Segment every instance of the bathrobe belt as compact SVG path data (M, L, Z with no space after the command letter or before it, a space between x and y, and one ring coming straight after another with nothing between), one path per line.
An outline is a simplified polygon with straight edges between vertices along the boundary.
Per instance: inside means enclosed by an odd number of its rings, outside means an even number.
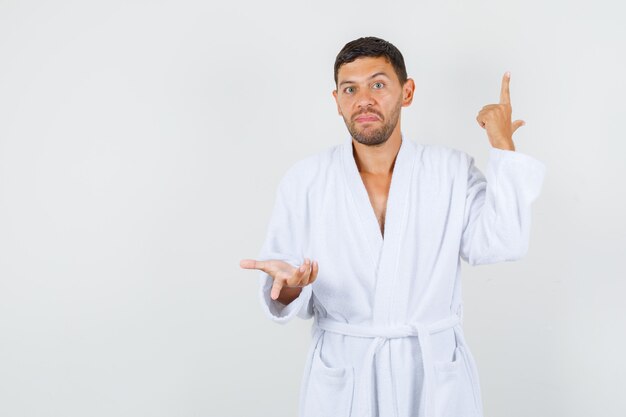
M390 338L417 337L422 355L424 375L423 384L424 396L424 409L425 417L435 417L433 397L433 390L435 378L430 339L429 335L452 328L462 320L458 315L453 315L429 324L416 323L397 325L387 327L360 325L355 325L322 317L315 314L315 323L323 330L355 337L369 337L374 339L368 349L364 358L363 369L362 389L364 394L361 398L366 400L361 402L362 410L358 417L373 416L372 394L373 386L373 371L375 367L375 355ZM390 375L393 397L394 415L398 417L397 400L393 375ZM390 374L392 372L389 365Z

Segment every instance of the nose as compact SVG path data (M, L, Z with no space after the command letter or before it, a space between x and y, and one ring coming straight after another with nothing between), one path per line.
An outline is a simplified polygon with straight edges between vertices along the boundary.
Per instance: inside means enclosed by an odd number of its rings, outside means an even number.
M361 109L373 106L375 103L373 97L371 93L368 89L361 89L357 93L355 100L355 104Z

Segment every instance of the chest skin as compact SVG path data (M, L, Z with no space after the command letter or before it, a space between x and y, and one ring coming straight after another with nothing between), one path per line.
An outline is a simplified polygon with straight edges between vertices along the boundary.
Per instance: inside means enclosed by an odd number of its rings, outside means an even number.
M384 236L384 232L386 209L390 185L391 183L391 174L385 176L381 175L376 175L365 173L360 173L363 182L368 194L371 205L378 221L382 236Z

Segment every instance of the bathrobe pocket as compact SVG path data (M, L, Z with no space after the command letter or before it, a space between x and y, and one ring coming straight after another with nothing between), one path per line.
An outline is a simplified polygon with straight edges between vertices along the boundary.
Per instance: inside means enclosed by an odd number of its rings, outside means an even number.
M341 368L331 367L324 363L320 355L320 349L315 349L313 355L306 396L304 403L304 417L349 417L351 413L355 380L353 367L345 367Z
M436 387L435 398L435 403L437 411L436 417L474 417L478 416L475 403L474 388L469 373L469 369L462 346L457 346L454 351L454 357L452 361L448 362L435 362Z

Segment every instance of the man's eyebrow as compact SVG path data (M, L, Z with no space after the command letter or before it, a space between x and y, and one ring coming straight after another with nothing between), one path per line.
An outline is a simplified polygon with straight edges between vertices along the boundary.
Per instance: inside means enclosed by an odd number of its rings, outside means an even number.
M378 72L369 77L369 79L370 79L374 78L380 75L381 75L389 79L392 79L384 72ZM338 85L340 86L347 83L354 83L354 81L348 80L344 80Z

